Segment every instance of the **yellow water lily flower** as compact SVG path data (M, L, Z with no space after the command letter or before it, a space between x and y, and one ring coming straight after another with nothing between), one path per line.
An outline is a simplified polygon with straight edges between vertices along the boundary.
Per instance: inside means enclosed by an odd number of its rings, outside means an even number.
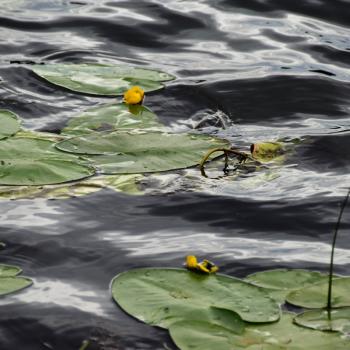
M145 93L143 89L138 86L134 86L128 90L124 93L124 102L128 104L133 105L142 104L144 97Z
M219 268L213 263L206 259L201 262L198 262L196 257L192 255L186 257L186 266L189 270L193 271L197 271L209 274L217 272Z

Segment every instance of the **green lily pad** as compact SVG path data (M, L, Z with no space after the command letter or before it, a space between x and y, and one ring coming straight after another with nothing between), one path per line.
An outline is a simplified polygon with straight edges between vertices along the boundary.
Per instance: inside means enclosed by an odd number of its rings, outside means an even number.
M141 105L129 105L122 103L117 104L115 103L95 107L70 120L67 125L62 131L61 134L73 136L86 135L94 132L109 131L113 131L121 129L135 129L158 128L163 127L158 121L157 116L147 108Z
M289 291L298 289L317 283L328 281L328 275L318 272L300 269L275 269L273 270L269 270L256 273L247 276L245 280L256 285L261 287L268 288L276 290L282 290Z
M23 271L16 266L6 265L0 264L0 296L1 296L13 293L23 289L31 285L34 282L30 279L25 277L18 277L17 275Z
M162 82L174 79L174 77L164 72L153 70L122 65L114 65L88 63L84 64L60 64L38 65L33 66L33 72L53 84L78 92L96 95L109 95L114 96L123 94L127 90L136 85L140 87L147 92L157 90L163 88Z
M22 271L20 268L15 266L9 265L0 264L0 278L6 277L15 276L21 273Z
M33 283L31 279L23 277L2 277L4 278L0 278L0 296L1 296L13 293L21 290L29 286Z
M238 279L223 275L203 275L181 269L157 268L159 269L145 268L128 271L117 275L112 282L112 296L122 309L136 318L146 323L166 328L173 323L185 319L203 319L203 313L207 313L210 307L214 307L235 312L244 320L250 322L272 322L279 319L280 313L278 305L261 289Z
M186 134L171 134L150 132L148 133L110 133L102 135L93 134L82 137L77 137L66 140L56 144L57 148L64 151L79 154L89 155L92 162L106 174L122 174L143 173L165 171L190 167L198 164L208 149L218 147L226 147L229 145L228 141L204 135Z
M350 334L350 307L343 307L345 308L332 309L328 311L323 309L310 310L298 315L294 318L294 322L299 325L308 328L325 331L336 331L341 332L346 334Z
M242 335L237 335L223 327L205 322L189 320L178 322L169 327L170 334L176 345L182 350L283 350L328 350L332 349L343 350L349 350L350 340L341 338L337 333L323 333L300 327L292 323L293 318L293 314L283 314L279 322L262 325L246 325L246 328Z
M17 115L12 112L8 110L2 109L0 109L0 140L6 138L15 134L20 130L20 123L18 118Z
M327 306L328 284L327 282L324 282L290 292L287 296L286 300L291 304L302 307L307 308L323 308ZM341 307L350 306L350 277L342 277L333 280L332 303L332 307Z
M71 155L60 152L55 148L53 142L46 140L27 138L21 138L13 137L0 142L0 185L37 185L54 184L67 182L85 178L94 174L95 170L91 167L81 163L78 158Z

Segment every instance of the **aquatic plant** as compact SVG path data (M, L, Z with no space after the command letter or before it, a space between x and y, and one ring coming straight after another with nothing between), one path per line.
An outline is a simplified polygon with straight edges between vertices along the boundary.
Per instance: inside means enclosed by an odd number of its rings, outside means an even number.
M23 271L18 267L16 266L0 264L0 297L5 295L14 293L32 285L33 281L29 278L20 276L17 276Z

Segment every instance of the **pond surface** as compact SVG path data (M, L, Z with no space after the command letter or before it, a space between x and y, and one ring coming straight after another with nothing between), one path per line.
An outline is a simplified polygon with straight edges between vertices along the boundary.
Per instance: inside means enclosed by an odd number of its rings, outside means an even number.
M0 349L5 350L21 349L30 350L78 350L84 340L90 340L89 350L176 349L166 332L140 323L124 314L113 302L108 289L110 281L117 273L136 267L181 266L187 254L192 253L215 261L223 273L240 276L265 269L282 267L303 268L327 271L331 237L341 202L350 184L350 2L345 0L314 0L294 1L268 0L204 1L156 0L149 1L57 0L2 0L0 14L0 107L12 110L23 118L25 128L58 133L70 118L91 106L111 100L76 94L43 82L31 72L31 63L82 62L126 63L161 69L178 77L163 90L147 95L146 103L171 130L188 131L201 121L201 132L219 135L244 151L254 142L283 139L290 148L283 163L250 172L213 179L202 179L197 169L154 176L143 196L132 196L106 189L83 197L61 200L34 199L0 202L1 240L7 247L0 252L0 262L20 266L35 282L34 287L0 300ZM350 274L350 212L345 209L336 258L336 273Z

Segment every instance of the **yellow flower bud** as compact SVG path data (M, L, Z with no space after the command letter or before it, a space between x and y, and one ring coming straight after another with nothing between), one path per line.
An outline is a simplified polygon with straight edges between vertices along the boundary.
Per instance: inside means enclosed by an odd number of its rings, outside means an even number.
M190 270L205 273L205 274L209 274L214 273L218 271L218 267L213 263L208 260L205 260L199 263L198 262L196 257L192 255L186 257L186 267Z
M195 256L189 255L191 256L187 256L186 261L186 267L189 269L197 269L197 258Z
M142 104L143 98L144 100L144 95L145 93L143 89L142 89L138 86L134 86L128 90L124 93L124 102L128 104L133 105Z

